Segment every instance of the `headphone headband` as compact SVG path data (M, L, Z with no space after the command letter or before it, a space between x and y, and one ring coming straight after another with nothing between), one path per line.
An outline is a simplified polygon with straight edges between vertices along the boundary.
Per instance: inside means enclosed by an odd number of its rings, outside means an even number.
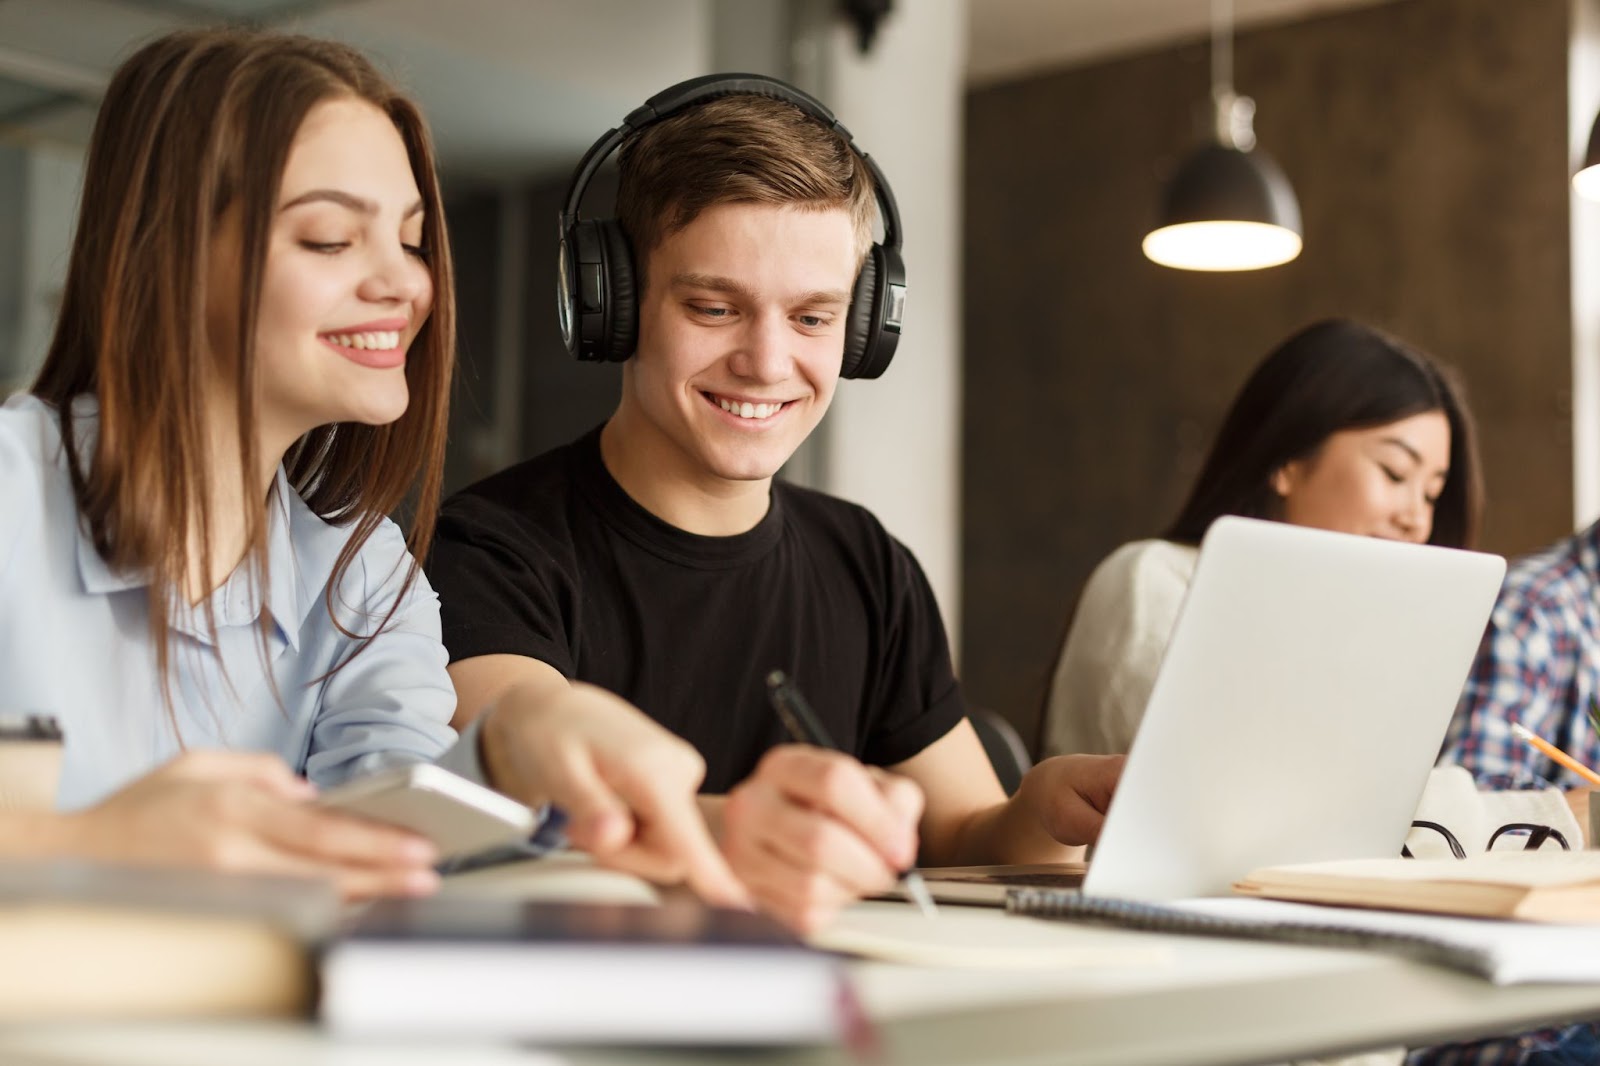
M624 124L635 129L667 117L689 107L728 95L758 95L790 103L826 124L853 144L852 138L827 107L814 97L795 87L765 76L749 74L711 74L688 80L658 92L626 117Z

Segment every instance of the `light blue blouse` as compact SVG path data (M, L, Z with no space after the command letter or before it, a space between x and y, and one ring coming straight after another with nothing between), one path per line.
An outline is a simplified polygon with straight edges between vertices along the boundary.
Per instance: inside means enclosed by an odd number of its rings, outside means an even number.
M27 394L0 406L0 711L53 713L64 729L65 749L58 804L66 810L88 805L185 749L220 748L273 752L321 787L397 762L434 761L481 782L475 730L459 745L449 723L456 703L441 639L437 596L419 573L386 629L345 665L357 641L340 631L328 609L328 586L349 530L322 520L305 505L280 469L268 510L268 582L252 580L253 565L242 565L211 597L217 631L210 633L203 606L175 605L169 669L172 713L167 708L148 624L147 581L139 574L112 571L79 521L54 408ZM344 628L358 634L374 632L399 593L411 560L399 528L385 519L356 557L332 599ZM73 404L85 456L98 428L97 405L85 396Z

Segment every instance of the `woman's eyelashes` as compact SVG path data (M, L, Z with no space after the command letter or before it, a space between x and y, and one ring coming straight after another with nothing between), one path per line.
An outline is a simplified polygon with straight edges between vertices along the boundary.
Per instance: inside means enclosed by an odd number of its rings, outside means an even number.
M1401 472L1384 463L1381 462L1377 464L1387 479L1394 484L1403 484L1410 479L1410 475ZM1431 492L1424 494L1423 500L1429 507L1436 506L1442 494L1443 490L1443 485Z
M297 242L303 249L321 255L336 255L351 247L355 243L352 239L325 241L303 238ZM407 256L426 262L431 254L429 248L421 242L410 243L403 240L398 245Z

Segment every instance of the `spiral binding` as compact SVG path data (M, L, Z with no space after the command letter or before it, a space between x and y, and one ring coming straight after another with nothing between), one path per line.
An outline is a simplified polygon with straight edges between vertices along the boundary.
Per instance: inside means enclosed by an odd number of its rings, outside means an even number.
M1378 951L1425 963L1490 978L1494 971L1492 954L1486 949L1471 947L1417 934L1363 929L1314 923L1259 921L1223 917L1138 901L1083 895L1077 892L1031 888L1011 888L1007 893L1005 908L1008 913L1051 919L1089 923L1142 931L1290 943L1307 946Z

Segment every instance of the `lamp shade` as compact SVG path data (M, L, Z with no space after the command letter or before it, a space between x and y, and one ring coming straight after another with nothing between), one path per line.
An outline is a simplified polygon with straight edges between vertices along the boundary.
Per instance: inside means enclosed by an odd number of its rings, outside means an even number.
M1165 191L1159 223L1142 241L1145 255L1158 264L1181 269L1213 271L1251 270L1279 265L1297 257L1302 247L1300 210L1294 192L1282 170L1266 155L1211 143L1185 160Z
M1600 200L1600 116L1597 116L1592 126L1582 167L1572 179L1575 190L1585 199Z

